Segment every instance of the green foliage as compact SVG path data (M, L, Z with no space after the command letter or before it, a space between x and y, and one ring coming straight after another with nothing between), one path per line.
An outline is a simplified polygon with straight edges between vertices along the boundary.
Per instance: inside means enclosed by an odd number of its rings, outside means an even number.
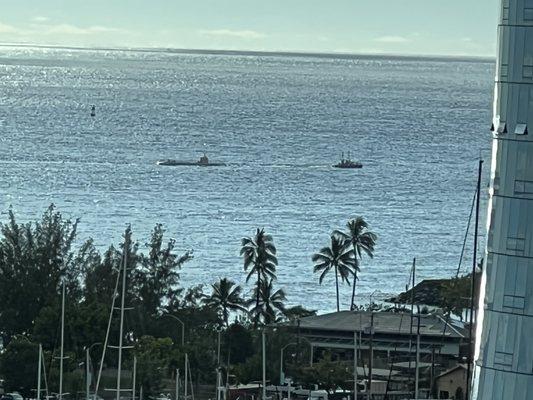
M350 385L354 384L348 381L353 378L353 367L347 363L338 361L332 359L331 353L325 353L323 358L312 366L296 366L289 370L296 381L307 387L310 387L315 384L331 393L335 392L338 388L347 389L351 389Z
M263 281L276 279L276 270L278 263L276 255L276 248L273 242L272 236L265 233L264 229L257 229L255 236L242 239L242 247L240 253L243 257L244 265L244 270L248 272L246 282L248 282L252 276L257 275L255 293L256 301L255 310L260 310L260 294ZM259 322L260 315L257 311L253 316L254 324L256 327Z
M31 389L36 387L37 378L38 356L38 345L29 341L26 337L21 336L19 337L15 336L0 357L0 374L5 378L5 389L8 391L18 391L24 396L28 396L32 395Z
M254 354L255 350L253 337L249 329L247 329L243 326L235 322L234 324L230 325L225 334L224 340L225 344L223 348L225 355L225 360L231 359L231 363L238 364L244 363L246 360Z
M242 289L232 281L226 278L219 279L219 281L212 285L212 294L204 299L204 303L216 310L220 317L221 323L228 327L229 312L246 312L245 303L241 293Z
M171 302L179 293L177 286L179 279L179 270L183 264L192 259L192 251L188 251L180 256L175 253L175 239L170 239L164 245L164 230L161 224L157 224L152 231L151 240L147 245L149 251L147 255L141 254L138 257L138 263L134 271L133 282L134 289L137 299L137 307L142 306L147 314L152 315L162 310L169 298Z
M290 321L295 321L301 318L318 315L317 314L317 310L309 310L300 305L296 306L284 309L284 314L287 320Z
M126 253L128 264L128 286L126 303L135 309L125 315L126 343L134 343L138 362L138 380L147 396L158 393L166 379L179 367L183 372L185 353L189 355L192 382L214 383L217 364L217 328L226 327L221 334L221 364L225 369L230 362L230 373L235 373L243 382L260 378L261 352L261 334L252 329L241 287L224 277L212 285L209 295L204 294L202 284L184 290L179 284L179 270L192 256L191 250L180 255L176 252L174 239L165 239L163 226L156 224L145 250L133 238L131 228L126 230L122 243L100 252L90 239L75 246L77 222L66 221L52 205L38 222L19 225L10 211L8 223L1 225L0 240L0 325L7 348L0 357L0 372L10 390L18 390L28 395L36 385L37 365L37 343L41 343L45 351L48 382L52 391L57 391L59 368L58 359L61 306L60 286L63 281L67 286L65 317L65 350L70 357L65 363L64 390L73 393L84 390L85 347L104 341L113 295L122 288L117 274ZM272 237L258 229L254 237L243 240L242 253L249 278L257 275L251 313L255 327L259 323L268 324L285 319L295 319L314 313L301 307L285 308L285 291L274 287L277 259ZM268 360L268 375L273 379L278 378L280 348L293 340L280 332L267 336ZM116 353L107 351L103 366L110 375L116 366ZM184 321L185 331L183 346L181 327L174 319L161 317L167 314ZM110 343L116 343L118 324L111 324ZM99 357L96 348L92 353L94 366L98 368ZM36 343L16 338L24 333ZM126 359L126 368L131 368L132 359ZM237 317L232 325L229 321L233 314Z
M353 269L356 267L354 254L353 250L349 248L349 243L345 240L337 235L332 234L330 238L331 239L331 243L330 247L324 247L317 253L312 256L312 261L315 263L314 268L315 273L320 272L319 283L321 284L329 272L334 271L335 275L337 306L337 311L340 311L339 287L338 276L340 275L342 282L346 281L349 285L349 276L354 274Z
M82 249L76 256L72 250L72 244L76 237L77 221L64 220L52 204L43 215L39 222L18 225L13 211L9 209L9 221L0 225L1 234L0 243L0 331L7 344L12 336L18 333L30 332L33 327L33 322L42 308L53 303L59 294L61 282L65 280L70 294L78 298L81 294L80 283L81 265L84 265L87 256Z
M463 311L470 306L471 280L471 274L456 278L453 278L445 283L441 291L441 305L446 312L450 312L462 318Z
M136 344L134 352L137 358L137 378L140 386L142 386L147 396L158 394L162 387L162 377L168 370L173 354L173 344L170 338L156 338L149 336L142 336Z
M274 290L273 285L273 279L268 280L261 280L259 288L254 288L254 296L257 300L250 299L248 303L253 320L257 323L261 322L266 325L279 321L283 315L285 309L284 305L284 301L286 301L286 296L283 289Z
M368 231L368 223L361 217L359 216L351 220L346 225L347 231L346 233L338 230L334 231L334 235L337 235L343 238L351 245L354 253L354 264L352 268L353 276L351 306L350 305L351 310L355 309L355 291L356 283L358 278L357 275L360 270L360 262L364 253L369 257L373 259L373 256L377 239L377 235L372 232Z

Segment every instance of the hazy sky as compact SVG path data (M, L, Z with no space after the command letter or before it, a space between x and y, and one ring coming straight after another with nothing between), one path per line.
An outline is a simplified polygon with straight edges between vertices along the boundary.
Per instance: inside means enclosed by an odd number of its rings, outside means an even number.
M470 55L495 56L496 29L499 0L231 0L0 0L0 42L87 46L161 47L247 50L419 54Z

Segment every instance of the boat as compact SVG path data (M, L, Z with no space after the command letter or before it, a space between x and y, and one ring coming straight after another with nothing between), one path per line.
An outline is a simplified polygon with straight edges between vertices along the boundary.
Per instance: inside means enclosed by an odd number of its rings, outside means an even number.
M217 162L210 162L207 156L205 154L197 161L185 161L169 159L159 160L155 163L158 165L165 166L203 166L201 167L210 166L225 166L225 163Z
M95 105L92 105L91 108L91 117L95 117L96 115L96 110Z
M114 293L112 299L107 329L105 339L103 343L103 349L98 373L94 393L97 394L99 389L101 380L104 363L106 359L106 350L109 348L117 351L116 386L112 388L106 388L105 391L114 392L116 400L128 399L129 400L135 400L136 396L137 360L136 355L133 356L133 365L131 373L131 387L124 389L123 362L123 350L135 348L130 344L126 345L124 342L127 337L124 330L125 312L134 309L126 306L126 297L128 270L128 255L131 251L132 244L131 239L131 231L128 227L124 235L124 244L122 257L117 274ZM114 315L118 311L119 325L118 336L118 345L109 344L111 338ZM122 281L122 283L119 290L119 282ZM142 385L140 398L142 399ZM116 304L120 301L119 305Z
M344 153L342 153L341 159L339 163L338 163L332 166L335 168L352 169L358 169L363 167L362 163L358 162L359 161L354 161L350 159L350 153L348 153L348 156L345 160L344 155Z

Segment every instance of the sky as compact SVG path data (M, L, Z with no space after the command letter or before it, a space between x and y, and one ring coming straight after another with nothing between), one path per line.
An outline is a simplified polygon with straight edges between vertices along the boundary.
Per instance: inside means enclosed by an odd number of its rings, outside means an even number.
M358 53L371 54L444 55L495 56L497 19L500 0L213 0L0 0L0 43L23 43L28 44L97 47L168 47L186 49L198 49Z

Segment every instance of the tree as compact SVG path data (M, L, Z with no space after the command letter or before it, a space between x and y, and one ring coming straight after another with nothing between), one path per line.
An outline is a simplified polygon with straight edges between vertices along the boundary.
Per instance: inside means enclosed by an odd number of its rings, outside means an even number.
M440 304L446 313L452 313L459 316L462 321L463 319L464 310L468 309L470 304L471 280L472 274L470 274L460 277L453 278L445 282L440 293Z
M346 225L347 229L347 233L337 230L333 233L342 237L351 244L354 254L353 279L352 295L350 309L353 310L355 305L355 293L356 283L358 279L357 274L360 270L360 262L364 253L373 259L374 250L377 239L377 235L372 232L368 231L368 224L363 218L359 216L351 220Z
M324 356L317 362L310 366L306 366L296 365L288 370L293 374L295 379L300 383L306 386L310 386L317 384L331 394L335 392L338 388L342 388L350 390L353 383L348 383L350 379L353 379L353 369L349 363L344 362L337 360L333 360L330 352L325 352Z
M259 309L261 286L263 281L276 279L276 269L278 262L276 255L276 248L274 245L272 236L265 233L264 229L257 229L255 236L242 239L242 247L240 253L244 260L244 270L248 272L246 282L248 282L252 276L257 275L255 295L256 299L255 309ZM254 325L257 326L258 321L254 319Z
M154 395L160 393L162 386L162 376L166 375L172 354L172 341L168 338L155 338L151 336L142 336L135 346L135 354L137 358L137 372L139 385L143 387L146 395Z
M228 326L229 315L230 311L241 311L246 312L245 302L241 296L241 287L237 285L236 287L233 281L223 278L211 285L213 290L211 295L205 298L204 301L207 305L214 308L219 314L221 318L221 322L226 326Z
M284 314L287 320L291 321L295 321L301 318L303 318L311 316L316 316L317 312L317 310L309 310L300 305L296 306L295 306L288 308L285 309Z
M81 295L80 286L81 266L88 255L82 247L77 256L71 249L76 236L78 221L65 220L52 204L43 215L40 221L19 225L12 210L9 210L8 222L0 225L1 234L0 244L0 333L7 344L12 335L30 332L33 327L33 322L42 308L54 302L59 295L62 282L65 282L70 297L77 301Z
M250 330L238 323L234 323L229 326L224 335L225 337L225 344L224 349L226 349L226 359L229 359L233 363L242 363L255 353L254 341Z
M262 318L264 324L267 325L277 321L280 314L283 314L285 309L283 301L286 301L286 295L282 288L274 291L272 278L271 280L262 280L259 289L256 287L254 290L254 297L260 301L254 304L254 299L250 299L248 303L251 308L249 313L253 316L253 320L258 324Z
M153 315L162 310L164 304L169 298L172 299L180 292L177 286L179 282L179 270L187 261L191 260L193 256L192 251L187 251L181 255L175 254L175 239L169 239L165 246L164 241L164 230L161 224L157 224L152 231L151 240L147 245L149 249L149 255L139 254L139 264L135 269L135 273L133 278L134 288L139 304L145 309L147 314Z
M349 249L349 243L342 238L335 235L331 235L331 243L330 247L324 247L317 253L312 256L312 261L315 263L314 268L315 273L320 272L319 283L322 284L324 277L333 269L335 273L335 275L337 306L337 311L340 311L339 287L338 276L340 275L342 281L346 281L349 285L349 276L353 274L352 269L355 268L354 253L352 249Z
M0 375L4 376L6 389L9 391L20 391L23 396L29 396L34 394L30 390L36 387L38 362L38 352L39 348L37 344L29 341L26 337L20 336L15 336L0 357Z

